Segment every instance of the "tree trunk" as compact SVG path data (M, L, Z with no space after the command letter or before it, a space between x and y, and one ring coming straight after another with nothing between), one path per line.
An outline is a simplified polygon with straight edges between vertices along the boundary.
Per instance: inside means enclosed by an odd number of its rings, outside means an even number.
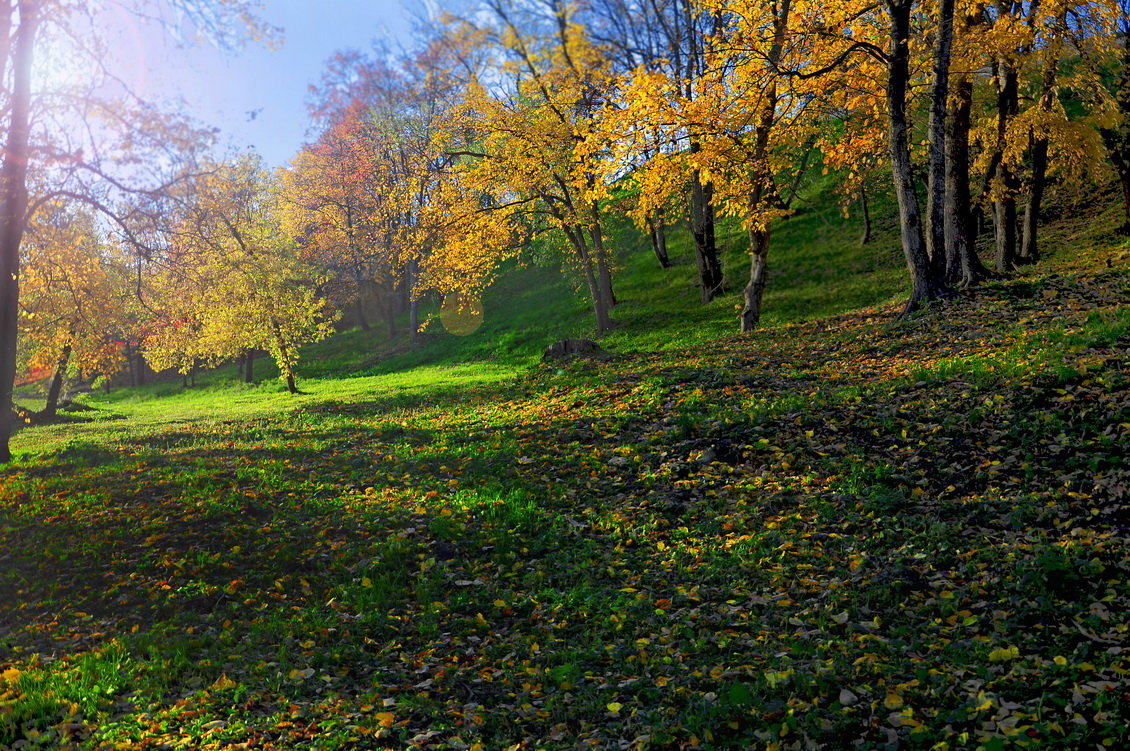
M243 382L249 384L254 384L254 365L256 354L255 350L253 349L247 351L244 356L244 363Z
M936 273L943 274L946 265L945 234L947 207L952 211L952 201L947 201L946 180L947 175L946 130L949 89L949 75L954 32L953 28L955 0L940 0L933 68L934 80L931 96L929 123L927 214L928 231L925 236L928 254Z
M347 242L351 258L356 291L355 309L358 320L358 324L362 330L366 332L370 331L370 325L365 315L363 298L364 282L364 277L362 273L363 264L359 261L360 253L356 239L354 223L352 202L347 201L345 205L345 215Z
M891 23L891 47L888 64L887 96L889 116L888 124L889 146L894 187L899 208L901 241L911 280L911 294L902 315L907 315L925 303L942 296L947 290L943 280L936 274L928 255L923 233L918 197L915 190L909 143L909 127L906 110L907 90L910 78L909 62L910 58L909 45L911 10L914 0L886 0Z
M1123 202L1122 223L1118 230L1119 234L1130 235L1130 18L1127 14L1127 4L1123 3L1121 7L1117 37L1121 46L1120 67L1115 97L1121 117L1119 123L1113 128L1102 128L1101 134L1119 178Z
M385 297L385 302L383 306L383 315L386 327L387 337L390 341L396 337L397 333L396 317L397 313L397 299L394 291Z
M585 239L582 228L564 225L563 230L573 249L583 273L589 290L595 318L596 334L599 338L611 329L611 322L608 303L604 296L594 268L594 264Z
M1032 147L1032 180L1031 189L1023 220L1023 230L1020 254L1020 260L1025 263L1033 264L1039 261L1038 235L1038 225L1044 191L1046 186L1046 175L1048 164L1049 141L1045 138L1037 138Z
M763 229L750 229L748 233L750 242L751 264L750 279L743 291L743 307L740 318L740 332L747 333L754 330L760 323L761 303L768 273L767 256L770 245L770 230L768 226Z
M994 205L995 263L998 272L1014 271L1017 265L1017 219L1016 196L1019 189L1019 179L1015 171L1004 157L1008 127L1019 110L1019 76L1015 66L1008 62L1002 62L997 65L998 76L997 117L997 151L1000 156L996 161L996 189L999 193Z
M355 314L358 320L358 324L362 331L367 332L371 330L371 326L366 317L363 300L361 299L360 292L355 302Z
M415 258L409 261L406 273L408 297L409 327L410 329L409 334L410 340L414 342L418 339L419 329L420 324L419 319L419 301L414 289L418 271L418 264Z
M701 301L705 304L724 292L724 281L716 245L714 209L711 204L712 188L709 184L704 184L696 171L692 179L691 214L691 225L701 289Z
M953 89L954 106L947 120L945 140L947 156L945 185L946 203L944 214L945 254L945 277L948 282L964 287L972 285L986 276L987 272L976 254L975 246L976 228L972 225L973 215L969 178L970 164L969 135L971 124L973 86L971 74L964 74Z
M26 180L29 151L31 75L35 40L37 35L39 2L19 2L19 25L12 41L11 95L7 102L8 129L0 175L0 464L11 460L9 441L13 429L14 409L13 395L17 360L18 306L20 262L19 254L26 223L28 196Z
M859 237L859 245L865 245L871 241L871 209L867 204L867 188L861 186L859 190L859 210L863 220L863 232Z
M133 364L133 376L132 385L136 387L144 386L147 382L148 366L143 353L140 349L135 349L132 360Z
M1023 229L1020 253L1021 260L1026 263L1035 263L1039 261L1038 230L1043 196L1045 191L1049 152L1049 141L1045 133L1035 134L1031 148L1032 160L1031 188L1023 222ZM1041 112L1048 114L1053 108L1058 62L1058 58L1050 48L1044 56L1041 91L1038 106ZM1058 15L1056 22L1056 35L1064 33L1066 25L1066 15Z
M47 418L53 418L57 413L58 405L72 350L71 345L67 344L63 348L60 353L48 392L45 406L42 415Z
M611 267L603 239L603 233L598 210L594 204L590 211L592 222L589 228L598 274L598 278L602 294L610 310L618 304L612 283Z
M666 230L661 209L648 214L646 221L649 237L653 252L661 267L667 269L671 265L667 249Z
M1017 269L1018 264L1017 249L1017 215L1015 194L1002 196L994 205L995 268L999 272L1003 273ZM1011 192L1018 186L1012 171L1002 164L998 171L1004 191Z
M1123 159L1115 160L1115 166L1118 173L1122 195L1123 207L1123 222L1116 232L1122 235L1130 235L1130 161Z

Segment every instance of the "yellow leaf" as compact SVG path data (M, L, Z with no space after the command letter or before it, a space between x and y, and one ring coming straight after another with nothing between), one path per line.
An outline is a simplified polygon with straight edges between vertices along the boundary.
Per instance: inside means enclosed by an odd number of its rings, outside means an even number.
M994 662L999 662L1019 659L1019 649L1015 646L1005 647L992 650L989 655L989 661Z
M389 727L394 723L395 719L394 713L388 712L383 712L375 714L378 724L382 727Z
M610 702L607 706L608 711L612 713L617 713L621 710L623 705L618 702Z
M493 603L494 606L500 608L505 608L507 605L507 603L501 599L496 599Z
M884 706L888 709L892 710L901 708L904 702L901 696L893 693L888 693L884 701Z
M218 680L212 684L211 688L214 690L224 690L234 688L238 685L226 676L226 674L222 674Z
M363 577L361 580L361 586L365 588L372 588L372 583L371 579L367 577Z
M19 680L21 673L19 670L13 667L6 670L2 673L0 673L0 680L10 685L14 685Z

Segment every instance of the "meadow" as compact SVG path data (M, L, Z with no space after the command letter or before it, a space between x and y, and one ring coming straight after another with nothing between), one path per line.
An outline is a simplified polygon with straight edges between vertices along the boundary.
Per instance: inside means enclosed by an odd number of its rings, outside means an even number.
M601 341L606 357L542 364L545 344L592 330L586 306L553 263L530 258L488 291L483 329L458 339L433 323L414 345L351 329L305 351L298 396L287 394L266 366L255 385L238 384L232 367L204 375L195 389L172 382L81 395L54 424L26 427L12 443L18 459L0 472L0 747L108 749L614 749L907 749L1122 748L1130 746L1127 558L1130 422L1130 250L1112 234L1112 211L1064 202L1045 243L1051 258L1020 276L995 279L906 320L895 320L905 278L889 205L877 207L878 238L860 248L857 222L826 197L804 206L776 232L763 330L740 338L733 295L700 306L687 245L673 245L677 266L664 272L630 228L619 228L618 329ZM724 237L729 285L740 286L744 260L741 235Z

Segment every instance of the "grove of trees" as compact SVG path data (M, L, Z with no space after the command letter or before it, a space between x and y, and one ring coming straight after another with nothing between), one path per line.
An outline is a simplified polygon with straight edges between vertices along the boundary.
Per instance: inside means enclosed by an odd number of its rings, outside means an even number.
M10 0L0 4L0 136L5 144L0 176L0 461L8 461L15 373L32 367L57 378L77 367L88 379L138 367L138 353L154 367L181 369L269 351L292 392L300 345L326 335L340 313L366 329L379 320L392 335L404 310L415 332L418 300L428 295L471 301L532 241L554 254L587 295L598 336L615 325L617 253L609 238L610 213L622 213L647 237L659 265L669 266L668 233L686 231L692 238L702 301L739 294L741 332L759 326L774 225L793 211L798 187L813 169L833 176L844 195L865 200L882 172L897 205L909 290L906 313L978 281L1040 260L1040 210L1049 184L1091 174L1119 181L1130 233L1130 0L490 0L453 7L420 26L409 50L343 51L331 60L310 95L311 136L289 165L271 173L252 155L219 155L210 149L209 134L122 93L104 102L105 84L82 91L35 91L31 73L38 50L98 27L99 16L68 0ZM224 44L269 35L241 1L168 0L180 19ZM742 284L723 278L715 226L725 217L740 224L749 242L750 266ZM982 226L991 225L992 246L978 247Z

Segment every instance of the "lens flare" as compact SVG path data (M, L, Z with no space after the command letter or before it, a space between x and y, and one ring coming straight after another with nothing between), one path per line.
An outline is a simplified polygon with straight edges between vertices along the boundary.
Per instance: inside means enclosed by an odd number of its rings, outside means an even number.
M439 317L442 324L448 332L458 336L466 336L474 333L481 327L484 317L483 305L480 296L461 292L455 292L445 295L440 311Z

